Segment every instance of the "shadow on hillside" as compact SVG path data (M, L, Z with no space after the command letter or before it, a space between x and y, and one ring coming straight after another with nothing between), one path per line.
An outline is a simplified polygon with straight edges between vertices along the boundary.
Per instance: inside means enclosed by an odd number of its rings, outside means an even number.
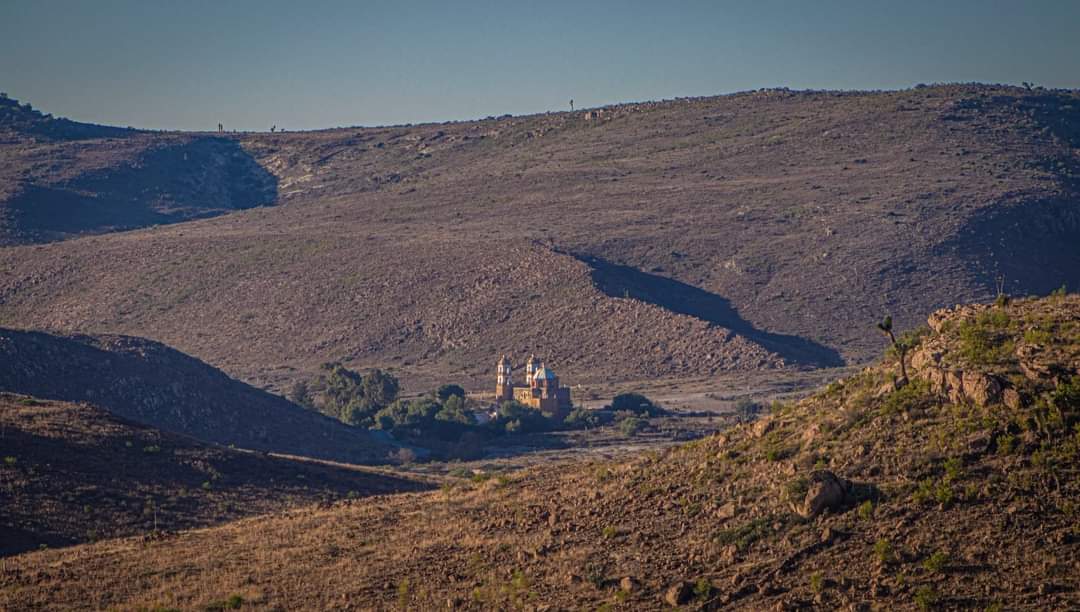
M118 164L54 185L29 185L6 203L10 224L21 242L47 242L81 235L127 230L161 224L168 224L221 215L232 211L273 204L278 198L277 180L234 140L216 137L198 137L193 140L148 150L133 164Z
M94 530L109 538L142 534L162 529L171 531L209 526L301 505L390 494L431 490L433 485L396 476L359 471L340 466L295 460L204 445L190 438L171 435L112 418L95 410L77 409L66 412L61 436L53 428L48 435L22 428L30 421L36 427L49 422L53 408L36 414L34 408L2 406L0 410L29 411L31 418L8 419L0 438L6 456L18 458L14 468L9 468L9 486L0 490L0 506L5 508L7 524L0 524L0 558L45 546L52 548L94 540ZM153 515L144 512L148 500L169 500L155 505ZM184 491L200 491L199 495L185 495ZM213 487L203 485L212 478Z
M844 361L836 350L802 337L768 332L757 329L740 317L726 298L669 278L647 273L629 266L620 265L591 256L573 255L578 259L590 266L593 280L606 295L618 298L629 297L653 304L674 312L691 316L728 329L783 357L788 363L818 367L844 366Z
M996 294L996 279L1003 276L1006 292L1015 295L1044 295L1064 285L1072 291L1080 286L1080 197L1030 201L1017 204L991 207L970 219L954 238L940 246L941 253L958 256L972 274L980 278L986 290L986 297L991 298Z
M0 329L0 390L39 398L75 402L89 402L121 418L222 445L357 464L387 463L386 454L396 447L377 441L369 432L348 425L237 380L199 360L157 342L126 336L60 336L41 332Z

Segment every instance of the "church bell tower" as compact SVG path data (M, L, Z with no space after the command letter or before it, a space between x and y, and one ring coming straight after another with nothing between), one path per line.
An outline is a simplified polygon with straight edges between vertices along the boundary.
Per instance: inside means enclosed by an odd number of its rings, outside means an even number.
M497 365L496 401L513 399L512 368L510 362L505 355L502 355Z

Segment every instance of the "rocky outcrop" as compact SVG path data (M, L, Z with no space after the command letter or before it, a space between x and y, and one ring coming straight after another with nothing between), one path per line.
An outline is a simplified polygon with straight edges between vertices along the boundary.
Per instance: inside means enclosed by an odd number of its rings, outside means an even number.
M834 511L843 507L847 500L851 487L850 482L837 476L832 472L825 470L819 470L811 473L809 486L802 505L794 509L802 518L811 519L828 510Z

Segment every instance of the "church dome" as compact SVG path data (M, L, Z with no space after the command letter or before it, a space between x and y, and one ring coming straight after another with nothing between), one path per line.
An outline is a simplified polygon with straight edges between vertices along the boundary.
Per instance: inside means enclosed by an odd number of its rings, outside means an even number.
M540 368L535 371L532 377L537 380L555 380L556 377L553 371L541 365Z

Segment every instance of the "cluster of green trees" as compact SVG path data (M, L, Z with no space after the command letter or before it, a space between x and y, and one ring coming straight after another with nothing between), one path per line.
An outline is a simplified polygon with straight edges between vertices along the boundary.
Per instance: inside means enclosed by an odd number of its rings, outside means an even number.
M633 393L623 393L615 396L611 404L603 410L574 409L565 419L565 425L574 428L592 428L615 423L624 434L630 436L636 435L651 425L648 419L668 414L668 412L641 394Z
M422 397L410 399L398 398L400 383L394 376L376 368L362 375L334 361L321 366L318 376L310 382L296 383L289 396L292 401L352 425L391 432L397 437L426 445L465 444L471 448L494 436L535 433L571 428L589 428L615 423L627 435L634 435L650 425L648 419L667 413L643 395L632 393L617 395L604 410L575 409L564 419L555 419L516 401L501 402L495 415L479 424L468 406L464 389L457 384L447 384Z
M399 381L390 374L377 369L370 370L365 376L346 368L341 363L331 362L322 365L320 374L310 383L298 382L289 395L290 399L299 404L351 425L369 427L375 425L375 416L380 410L394 402L400 389Z

